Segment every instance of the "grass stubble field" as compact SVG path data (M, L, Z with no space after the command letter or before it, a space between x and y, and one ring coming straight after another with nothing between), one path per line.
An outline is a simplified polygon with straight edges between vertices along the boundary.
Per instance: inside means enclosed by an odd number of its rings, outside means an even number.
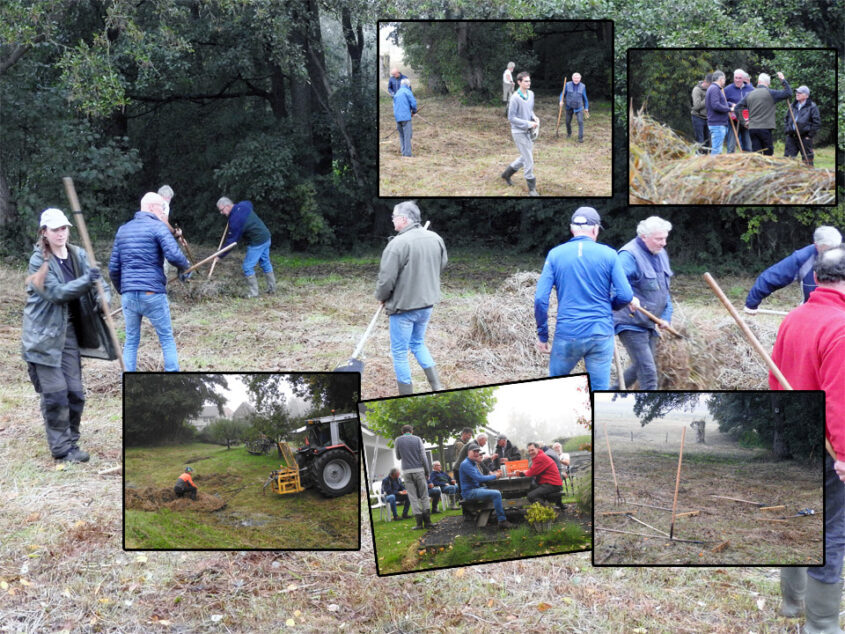
M675 412L642 427L636 417L614 417L599 405L596 412L595 461L595 526L648 535L652 537L595 530L594 562L606 565L819 565L823 560L823 478L821 464L812 465L793 461L772 462L762 450L744 449L719 430L711 418L706 429L706 444L698 444L689 423L700 416ZM650 507L672 508L682 428L687 426L676 512L700 511L698 515L677 517L674 529L675 538L707 542L703 544L672 541L634 520L613 513L629 511L634 518L669 534L672 512ZM619 489L624 501L617 503L605 434L606 423ZM735 498L786 508L775 511L761 511L754 505L724 499ZM815 509L815 515L774 522L806 508Z
M420 115L413 119L412 157L401 157L391 99L383 93L379 100L379 195L411 197L514 197L527 196L528 192L522 170L512 177L513 186L509 188L499 175L519 154L510 133L510 125L504 115L504 105L462 106L456 98L438 97L419 99ZM566 138L565 110L561 118L559 137L554 136L559 107L557 96L544 96L536 98L535 113L541 121L540 136L534 147L535 175L540 197L608 197L612 195L612 128L610 102L595 102L584 124L584 142L577 144L577 122L573 117L573 136Z
M7 292L0 309L0 529L0 622L9 631L233 631L279 630L289 626L299 631L444 631L452 629L497 632L509 621L524 629L552 630L563 625L572 632L716 633L787 631L790 622L775 615L778 598L778 572L772 568L662 569L592 568L590 552L380 578L376 574L367 509L363 504L361 552L122 552L121 474L97 474L121 463L121 379L116 365L86 359L82 367L88 398L82 424L84 448L93 453L91 462L58 470L46 450L38 403L19 355L24 271L21 265L0 264L0 283ZM281 292L252 301L232 297L242 287L236 257L217 267L214 281L172 291L173 323L183 371L328 370L348 358L376 306L372 294L378 257L327 261L273 256ZM454 251L444 281L444 302L436 309L428 338L447 388L544 376L547 360L532 354L530 296L526 308L512 308L530 334L521 347L512 341L480 343L473 336L473 311L496 301L501 281L520 270L540 271L540 259ZM395 394L386 327L380 325L369 345L361 397L366 399ZM724 317L697 279L679 276L676 295L679 312L714 322ZM145 323L142 333L141 370L158 370L162 366L156 337ZM719 280L736 302L752 280L735 278ZM751 365L745 381L749 388L766 382L764 367ZM424 376L412 363L415 384L423 384ZM109 245L98 245L98 259L106 257ZM212 244L194 251L211 253ZM776 301L790 301L784 291Z

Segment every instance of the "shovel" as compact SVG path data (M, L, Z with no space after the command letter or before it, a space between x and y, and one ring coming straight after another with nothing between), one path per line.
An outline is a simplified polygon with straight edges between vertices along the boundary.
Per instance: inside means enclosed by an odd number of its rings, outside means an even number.
M379 306L362 337L359 341L352 355L346 362L339 365L334 369L334 372L356 372L363 373L364 362L359 358L366 342L370 336L381 313L384 307L382 302ZM427 221L422 229L427 230L431 221Z

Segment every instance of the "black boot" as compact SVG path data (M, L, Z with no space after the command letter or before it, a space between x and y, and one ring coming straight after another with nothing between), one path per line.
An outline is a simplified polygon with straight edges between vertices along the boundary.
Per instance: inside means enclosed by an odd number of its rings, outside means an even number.
M528 186L529 192L529 196L535 197L540 196L536 189L536 179L525 179Z
M403 509L403 513L402 514L401 519L408 519L410 515L409 514L409 509L410 507L406 505Z
M67 391L41 394L41 408L44 420L48 445L54 458L63 459L69 454L74 447L70 427L70 411Z
M67 462L87 462L90 457L88 453L82 450L77 447L74 447L64 456L54 458L58 461Z
M430 514L427 510L423 514L423 520L424 528L429 529L427 528L431 528L434 524L431 521Z
M418 515L414 515L416 521L416 525L415 526L410 529L412 530L421 530L424 528L423 523L423 515L422 515L416 514Z
M508 186L512 186L513 184L511 180L511 176L516 173L517 170L513 169L509 164L500 177L504 179Z
M433 498L431 500L431 513L433 514L438 512L437 509L437 499Z

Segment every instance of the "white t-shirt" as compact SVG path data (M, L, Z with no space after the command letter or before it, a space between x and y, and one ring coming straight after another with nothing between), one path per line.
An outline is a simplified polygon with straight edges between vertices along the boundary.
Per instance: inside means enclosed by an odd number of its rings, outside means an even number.
M512 76L512 72L510 69L506 69L503 74L503 83L506 84L513 84L514 82Z

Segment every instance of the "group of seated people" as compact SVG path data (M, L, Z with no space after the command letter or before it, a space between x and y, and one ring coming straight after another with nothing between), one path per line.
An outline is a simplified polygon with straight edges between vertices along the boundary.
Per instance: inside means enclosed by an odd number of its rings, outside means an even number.
M498 436L494 453L483 457L483 448L487 442L487 434L481 433L472 439L472 430L466 428L456 446L460 445L454 471L454 477L443 471L440 461L433 462L428 482L432 513L436 513L443 494L458 495L465 500L490 501L494 505L499 527L504 529L513 526L507 521L502 502L502 495L500 491L486 487L485 483L504 476L501 467L509 461L521 460L521 454L503 433ZM526 447L531 466L526 470L507 474L532 478L531 487L526 496L530 503L545 499L563 509L561 500L564 479L569 478L569 455L562 453L560 443L555 443L550 447L537 442L530 442ZM381 489L385 502L389 505L394 520L400 519L397 510L397 503L404 503L401 519L409 518L410 502L398 468L393 468L383 480Z

